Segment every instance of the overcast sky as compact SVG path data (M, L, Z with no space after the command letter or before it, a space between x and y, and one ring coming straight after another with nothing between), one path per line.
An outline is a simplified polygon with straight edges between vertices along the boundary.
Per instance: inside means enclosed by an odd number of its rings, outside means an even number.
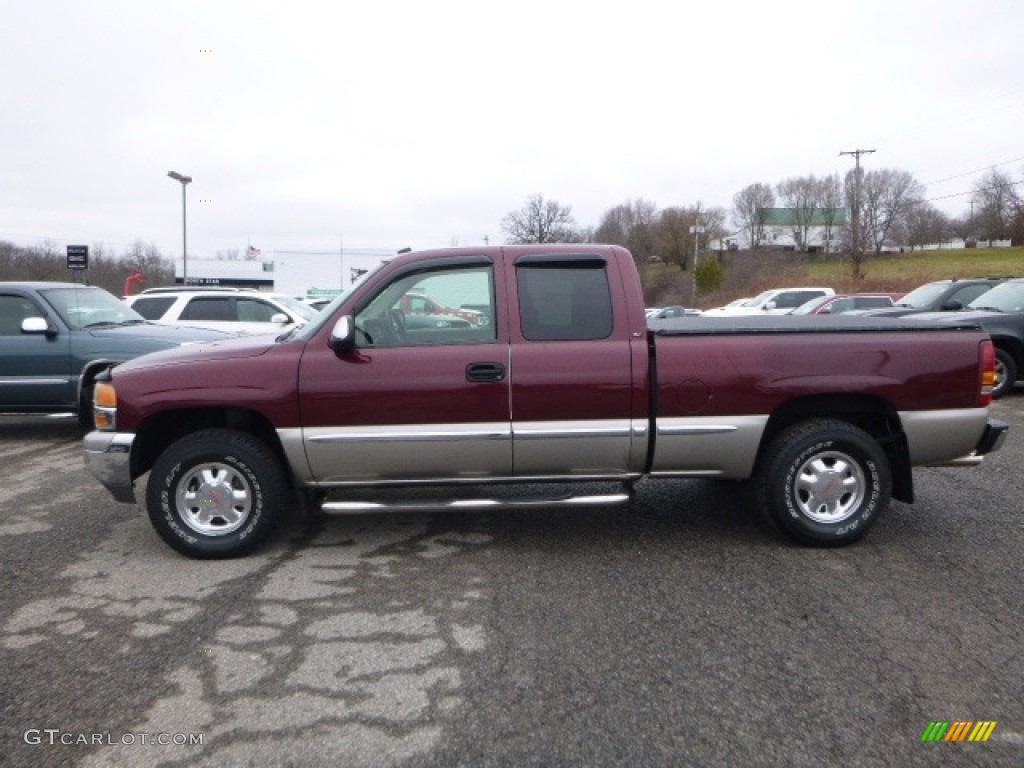
M502 242L501 219L536 193L570 206L579 225L596 226L605 210L640 197L662 208L696 203L729 208L735 192L754 182L776 183L790 176L844 174L854 163L840 151L875 148L863 166L911 171L943 211L967 211L971 186L992 165L1020 180L1024 174L1024 3L1019 0L923 0L650 2L597 3L554 0L305 2L5 0L0 25L0 239L22 244L103 243L119 252L140 238L174 257L181 253L181 185L166 176L171 169L195 178L187 190L189 257L214 257L219 249L336 250L415 248Z

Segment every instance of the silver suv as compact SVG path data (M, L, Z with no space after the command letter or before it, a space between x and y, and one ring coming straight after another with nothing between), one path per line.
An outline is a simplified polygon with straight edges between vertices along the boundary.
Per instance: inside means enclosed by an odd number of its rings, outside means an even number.
M241 335L277 334L305 324L318 316L315 309L287 295L266 293L253 290L221 287L215 288L194 288L161 288L147 289L138 295L125 297L125 301L144 318L153 322L224 331Z

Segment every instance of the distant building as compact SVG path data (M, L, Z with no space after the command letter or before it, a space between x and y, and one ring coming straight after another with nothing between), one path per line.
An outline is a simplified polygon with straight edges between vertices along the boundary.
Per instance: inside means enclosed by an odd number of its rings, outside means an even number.
M814 209L776 208L764 208L759 210L763 216L764 234L760 247L794 251L820 252L837 250L839 245L839 232L849 222L846 208L818 208ZM736 234L745 248L750 248L749 234L745 229Z
M283 293L300 298L333 297L352 284L360 275L393 255L395 250L364 250L341 253L274 251L268 254L250 247L244 260L188 258L188 285L244 287L269 292ZM180 258L175 261L175 283L183 284L183 264Z

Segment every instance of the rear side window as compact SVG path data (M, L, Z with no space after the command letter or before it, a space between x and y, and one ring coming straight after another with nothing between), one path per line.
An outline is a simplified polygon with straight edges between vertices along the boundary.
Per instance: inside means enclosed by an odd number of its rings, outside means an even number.
M778 295L775 300L776 308L795 308L808 301L823 296L822 291L794 291L792 292L785 292Z
M233 300L229 297L201 297L191 299L180 315L180 320L223 321L237 321L233 305Z
M163 297L145 297L137 299L131 304L132 309L139 313L142 317L148 320L160 320L176 300L173 296L165 296Z
M573 263L564 262L517 264L517 281L522 333L525 339L536 341L578 340L608 339L613 329L613 313L607 273L603 262L592 260Z

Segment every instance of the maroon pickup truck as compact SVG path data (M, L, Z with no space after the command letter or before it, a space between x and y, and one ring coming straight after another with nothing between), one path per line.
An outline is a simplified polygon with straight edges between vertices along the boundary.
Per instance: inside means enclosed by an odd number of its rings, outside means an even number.
M893 498L912 502L912 465L972 465L1000 446L1008 427L987 417L995 373L990 337L974 326L933 328L900 321L837 317L687 318L648 329L638 274L630 253L613 245L539 245L450 249L401 255L376 269L324 311L323 319L278 337L229 340L146 355L111 369L94 388L95 429L83 441L87 466L117 500L134 503L134 481L149 471L145 503L154 528L170 546L191 557L227 557L249 552L264 540L278 518L307 501L328 512L362 512L394 507L430 510L521 505L597 504L628 501L634 481L645 478L753 478L760 507L781 530L803 544L836 546L860 539ZM473 306L493 322L446 327L406 324L401 301L410 292L428 295L449 307ZM511 482L577 487L583 495L525 499L492 492ZM594 495L590 481L616 481L615 492Z

